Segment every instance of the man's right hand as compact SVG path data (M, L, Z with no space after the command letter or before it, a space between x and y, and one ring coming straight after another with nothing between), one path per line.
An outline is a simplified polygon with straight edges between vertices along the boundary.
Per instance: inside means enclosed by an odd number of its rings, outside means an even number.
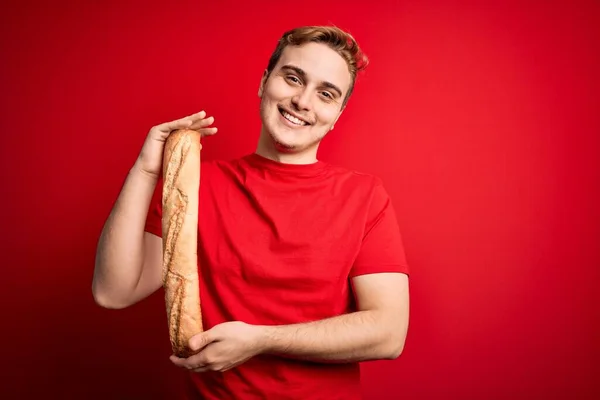
M213 116L206 118L206 111L200 111L198 113L176 120L157 125L151 128L147 136L137 161L136 166L140 171L151 176L158 178L161 170L164 147L167 137L174 131L180 129L190 129L198 131L202 137L209 135L214 135L217 131L217 127L209 127L215 121Z

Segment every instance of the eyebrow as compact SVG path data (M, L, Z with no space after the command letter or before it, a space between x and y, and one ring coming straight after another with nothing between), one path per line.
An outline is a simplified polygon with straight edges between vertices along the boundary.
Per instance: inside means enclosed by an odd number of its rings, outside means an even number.
M281 70L291 70L295 72L303 78L305 79L307 76L306 72L302 69L294 65L292 65L288 64L281 67ZM340 88L332 83L327 81L325 81L321 82L322 87L323 86L331 89L337 92L340 97L342 96L342 92Z

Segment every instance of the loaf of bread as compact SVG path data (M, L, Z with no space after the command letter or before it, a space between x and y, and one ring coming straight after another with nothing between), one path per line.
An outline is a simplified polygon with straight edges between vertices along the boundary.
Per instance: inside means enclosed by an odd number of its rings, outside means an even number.
M181 357L188 357L194 353L188 346L189 338L203 331L199 289L199 277L197 253L198 211L200 176L200 153L201 149L200 132L185 129L172 132L166 140L163 157L162 229L163 243L163 281L170 339L174 355Z

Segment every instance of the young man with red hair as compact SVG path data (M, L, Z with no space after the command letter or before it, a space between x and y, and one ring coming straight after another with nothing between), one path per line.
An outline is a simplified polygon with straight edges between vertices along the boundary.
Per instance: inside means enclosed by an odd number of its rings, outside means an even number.
M360 399L359 361L397 358L402 352L408 328L409 305L408 270L393 205L379 178L325 163L317 159L318 146L340 117L352 92L357 73L368 64L354 38L336 27L300 27L282 35L260 82L259 92L262 126L255 153L232 161L203 161L200 191L198 252L203 323L206 331L190 339L190 346L202 351L184 360L171 356L173 364L189 370L190 398L213 399ZM94 298L102 307L123 308L142 300L162 286L161 178L162 154L166 138L175 129L192 128L206 135L215 134L214 119L203 112L152 127L105 226L99 242L93 285Z

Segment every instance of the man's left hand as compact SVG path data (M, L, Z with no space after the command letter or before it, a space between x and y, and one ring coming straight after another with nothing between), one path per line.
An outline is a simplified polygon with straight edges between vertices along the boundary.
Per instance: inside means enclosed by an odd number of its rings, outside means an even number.
M192 337L188 343L193 350L201 349L200 352L187 358L179 358L173 355L169 358L176 365L196 372L215 371L226 371L239 365L258 354L264 351L264 331L262 327L245 323L240 321L233 321L220 324L208 330Z

